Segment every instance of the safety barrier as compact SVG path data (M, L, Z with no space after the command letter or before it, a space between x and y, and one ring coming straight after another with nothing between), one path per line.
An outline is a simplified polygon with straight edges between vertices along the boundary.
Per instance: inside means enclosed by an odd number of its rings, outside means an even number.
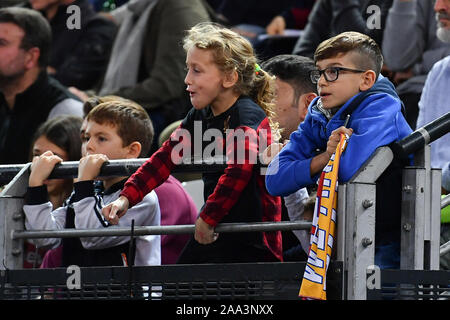
M285 262L283 263L250 263L191 265L175 265L136 267L105 267L73 268L5 270L0 273L0 299L5 300L13 299L18 300L45 299L58 300L109 299L168 300L206 300L294 300L298 299L298 293L305 266L305 262ZM342 286L342 267L340 263L334 261L330 266L330 273L329 286L328 299L333 300L342 300Z
M395 157L403 157L410 152L414 154L415 167L405 167L403 172L402 191L402 216L401 269L397 272L408 272L414 270L435 270L430 272L436 272L439 268L439 256L449 251L447 247L439 247L439 234L441 201L440 196L441 175L440 170L430 168L430 143L450 131L450 112L435 121L419 129L399 143L386 147L380 147L347 184L340 185L338 190L337 237L336 257L332 263L341 263L343 267L329 270L327 275L340 279L342 285L339 297L346 299L366 299L372 297L368 292L370 276L384 276L384 270L380 273L374 263L376 188L376 182ZM0 195L0 210L3 214L0 227L3 234L0 238L0 250L6 275L4 288L8 288L8 282L20 266L22 261L22 242L24 238L100 235L98 230L24 231L22 205L28 179L29 164L15 168L18 172ZM311 223L301 222L282 222L269 224L261 223L219 226L217 231L224 232L287 230L309 228ZM123 235L133 233L137 235L149 234L192 233L194 226L161 226L159 227L137 227L133 230L120 228L100 231L106 236L116 233ZM136 160L115 160L104 166L101 171L101 175L121 175L130 174L136 170L145 159ZM77 170L77 162L63 163L54 170L51 177L75 177ZM177 169L198 172L222 169L223 165L204 163L201 164L183 165ZM220 266L209 265L212 271ZM449 202L445 197L441 205ZM278 263L280 269L286 263ZM160 266L162 271L169 266ZM271 275L276 278L277 271ZM385 283L382 278L378 283ZM32 272L39 270L26 270Z

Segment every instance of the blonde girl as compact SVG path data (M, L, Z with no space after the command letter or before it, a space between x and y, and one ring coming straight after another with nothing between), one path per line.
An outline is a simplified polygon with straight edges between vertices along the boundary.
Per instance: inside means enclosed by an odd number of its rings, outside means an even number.
M189 162L190 156L199 157L225 155L227 160L225 169L220 172L203 172L205 205L201 209L195 225L195 236L189 241L177 263L204 263L278 261L282 260L280 232L223 233L219 236L214 229L219 223L237 222L280 221L281 215L281 205L280 198L269 195L265 187L264 176L260 174L260 169L252 156L258 154L265 149L259 150L272 143L272 132L277 133L277 127L271 120L273 112L274 80L259 67L252 47L246 39L231 30L213 23L201 23L192 28L184 39L187 71L185 81L193 107L183 120L180 126L153 156L138 169L127 182L120 198L103 209L103 215L112 223L117 223L119 218L125 214L128 208L139 202L145 195L166 180L174 166L181 162L179 158L184 158L183 163Z

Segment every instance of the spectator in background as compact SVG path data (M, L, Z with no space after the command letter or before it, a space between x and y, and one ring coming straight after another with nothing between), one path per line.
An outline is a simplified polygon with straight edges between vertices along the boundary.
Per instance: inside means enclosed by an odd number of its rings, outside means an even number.
M310 77L310 72L316 69L314 62L312 59L295 55L278 55L266 61L262 64L262 68L267 72L275 76L276 97L275 100L275 115L274 120L280 124L282 143L274 143L266 149L265 154L264 162L269 163L270 161L287 142L291 133L297 130L298 127L305 118L308 111L308 107L311 102L317 95L317 86L312 83ZM312 213L314 210L315 196L309 197L307 188L302 188L297 191L282 198L283 202L282 211L282 220L307 220L312 221ZM305 260L309 250L310 230L296 230L292 232L283 232L283 255L285 261L300 260ZM292 238L293 233L298 241Z
M442 42L446 44L449 51L446 57L440 60L433 65L427 76L423 90L419 102L419 113L417 122L417 126L421 127L445 114L450 111L450 104L448 91L450 87L450 6L449 1L437 0L434 9L436 13L435 21L438 20L438 28L435 29L435 33ZM446 163L450 161L450 135L446 134L431 144L431 166L443 169Z
M274 17L268 25L267 25L265 30L268 35L283 35L286 29L296 29L303 30L305 27L311 10L316 0L295 0L290 8L283 11L278 15Z
M105 75L101 87L94 90L97 95L115 95L132 100L145 108L151 117L155 131L155 141L157 141L160 132L169 124L184 117L191 106L184 84L185 68L185 56L181 43L186 31L199 22L210 21L213 11L204 0L133 0L111 12L115 21L120 25ZM70 89L86 102L88 95L77 88ZM156 150L158 143L154 143L152 151Z
M381 46L386 17L388 11L392 4L392 0L317 0L309 16L305 31L298 40L293 51L294 55L295 54L312 58L317 47L321 42L331 37L346 31L356 31L367 35L376 41L377 44ZM380 26L368 24L368 19L372 16L380 21ZM367 9L374 5L379 9L379 16L374 12Z
M49 151L53 154L58 156L62 161L78 161L81 157L81 141L79 133L81 126L82 118L71 116L59 116L46 121L37 130L33 139L31 153L31 159L35 164L38 157ZM54 210L65 205L64 202L71 195L73 188L73 179L53 179L43 181L39 191L46 203L46 206ZM39 266L48 248L44 247L36 247L30 240L24 240L24 268L30 268ZM30 180L32 180L37 171L31 171Z
M33 135L40 124L53 117L64 114L82 116L82 103L56 80L48 76L46 69L49 60L51 40L51 30L49 24L41 14L31 9L11 7L0 9L0 160L1 164L10 164L25 163L29 161L29 152Z
M315 0L293 0L291 6L283 11L277 14L265 28L264 33L259 37L252 41L255 51L262 60L266 60L274 56L282 54L290 54L294 47L298 37L298 34L286 33L286 29L290 29L303 30L307 22L308 17L314 4Z
M418 115L418 105L427 75L435 63L446 56L450 55L450 43L445 43L436 36L437 25L433 8L433 1L429 0L394 0L393 5L389 12L387 19L385 28L382 48L386 64L389 69L395 73L393 80L400 98L404 102L406 110L406 118L412 129L416 129L416 123ZM443 106L449 106L447 98Z
M450 52L448 52L446 57L440 60L433 65L427 76L423 90L420 97L417 124L418 128L423 126L449 112L450 112L450 104L448 91L450 87ZM442 195L450 193L450 134L447 134L431 143L431 167L442 169ZM450 1L446 0L436 0L434 7L436 25L435 32L438 39L447 45L448 50L450 50ZM441 246L450 240L450 207L442 209L441 218ZM450 269L450 257L449 254L440 257L441 269ZM440 51L438 47L433 51ZM431 9L431 4L427 4Z
M98 84L106 68L117 28L116 24L109 19L96 13L92 8L88 0L28 0L23 6L40 11L49 22L52 30L52 43L47 71L65 86L74 86L83 90L89 89ZM79 10L67 11L70 6L76 6Z
M311 102L317 95L317 86L311 82L309 75L311 71L316 69L313 60L309 58L293 55L280 55L265 61L262 65L263 69L276 77L275 82L276 87L275 110L275 121L279 123L281 130L282 143L289 139L290 134L296 130L301 122L304 120L308 111L308 107Z
M235 0L223 0L218 6L216 10L218 17L224 25L228 26L234 31L245 37L252 43L254 42L259 34L265 33L265 28L269 25L273 18L286 10L288 10L294 2L294 0L282 0L278 1L268 0L249 0L245 1Z
M119 7L128 2L128 0L89 0L89 2L92 6L95 11L98 12L108 12L113 10Z

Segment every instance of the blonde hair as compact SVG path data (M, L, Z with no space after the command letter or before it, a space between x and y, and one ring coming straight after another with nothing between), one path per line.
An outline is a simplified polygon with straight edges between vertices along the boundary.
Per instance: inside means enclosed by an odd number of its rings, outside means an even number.
M211 50L214 61L220 70L225 73L230 73L235 70L238 75L238 80L233 89L239 94L248 96L254 100L264 111L269 120L270 125L275 138L279 136L278 124L273 121L275 115L274 108L275 86L275 78L260 68L252 46L248 40L235 32L227 28L216 23L207 22L203 22L196 25L188 31L187 35L184 39L183 46L186 52L190 49L194 47L201 49Z

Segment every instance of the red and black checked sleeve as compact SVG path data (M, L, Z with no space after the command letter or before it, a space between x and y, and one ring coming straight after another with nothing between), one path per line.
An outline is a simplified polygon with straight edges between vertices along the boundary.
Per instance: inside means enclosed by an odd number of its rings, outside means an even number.
M183 129L181 124L172 134L169 139L165 141L161 147L128 179L121 193L121 195L126 197L129 202L129 208L140 202L145 196L147 194L167 180L173 168L178 160L181 160L185 148L190 148L190 136L186 135L187 130Z
M245 134L246 138L242 139L238 138L237 142L234 135L228 135L226 138L226 150L228 161L228 165L219 179L213 193L209 196L201 213L200 216L205 222L214 227L217 225L236 203L252 176L254 167L258 153L258 145L257 134L255 130L251 128L240 126L235 131L242 129Z

